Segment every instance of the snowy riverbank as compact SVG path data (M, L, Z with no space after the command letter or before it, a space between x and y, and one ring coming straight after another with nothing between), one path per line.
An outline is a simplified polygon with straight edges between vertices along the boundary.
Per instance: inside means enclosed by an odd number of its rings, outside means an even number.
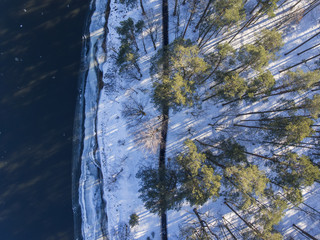
M141 133L156 130L159 125L159 112L151 101L152 81L149 71L151 59L161 47L161 1L143 1L147 15L143 16L139 6L132 8L111 0L111 10L108 20L108 35L106 39L106 52L104 52L103 43L106 1L96 0L92 2L92 13L90 26L90 36L85 54L88 66L83 92L79 100L84 109L83 130L81 152L81 174L79 184L79 202L82 222L81 226L83 239L112 239L160 239L160 217L147 211L139 197L139 181L135 176L142 166L157 166L158 162L157 147L150 146L148 151L146 145L158 144L156 136L151 142L145 142ZM229 119L226 113L231 114L229 108L206 101L200 109L188 108L178 112L171 112L170 117L167 150L168 163L181 151L183 142L186 138L197 139L214 136L240 119ZM302 61L319 53L319 47L298 56L294 52L285 56L284 54L312 36L319 30L320 7L318 6L299 22L294 23L283 33L285 45L279 53L280 57L269 65L268 69L279 79L282 75L279 71ZM130 17L136 22L144 19L147 27L138 39L139 51L140 56L138 60L142 75L138 81L131 76L119 73L115 59L121 43L116 29L122 21ZM286 238L301 239L299 232L291 225L295 224L320 239L319 216L304 204L298 208L293 206L288 210L278 228ZM245 227L224 203L222 197L213 203L208 203L198 209L209 218L222 220L239 229ZM168 211L168 239L178 239L179 230L185 223L194 221L195 217L192 212L192 208L185 204L180 211ZM272 19L262 18L249 28L244 30L234 41L235 47L253 40L257 29L274 26L284 21L281 14ZM170 42L184 30L189 14L187 5L181 7L180 14L181 22L179 27L175 27L177 19L173 18L174 0L169 5L170 15ZM141 122L124 117L123 111L129 103L139 102L144 106L145 118ZM269 101L247 106L240 106L237 113L256 111L267 109L279 103L280 97L272 97ZM317 205L320 199L318 183L304 190L306 204L320 211ZM248 151L258 154L269 154L267 149L243 142ZM210 125L218 114L226 114L219 130L213 129ZM132 213L139 215L139 225L130 228L128 222ZM320 36L299 48L299 52L309 48L319 42ZM206 44L202 51L210 51L223 36ZM295 2L289 1L276 11L286 13ZM247 132L239 130L232 132L238 139L247 139ZM99 68L102 72L104 85L100 92L98 74ZM185 37L195 41L196 36L190 28ZM151 31L156 37L155 42L156 50L150 36ZM312 68L315 61L311 61L305 68ZM215 228L219 229L219 223L212 223ZM303 1L297 7L303 7Z

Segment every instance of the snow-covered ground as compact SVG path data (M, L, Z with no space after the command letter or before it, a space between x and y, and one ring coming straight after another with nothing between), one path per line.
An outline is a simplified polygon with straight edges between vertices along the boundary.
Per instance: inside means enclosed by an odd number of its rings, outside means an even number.
M92 14L89 29L90 36L83 36L87 41L83 57L86 65L83 71L85 81L81 88L79 103L81 105L78 118L82 118L80 122L82 124L77 131L81 132L79 146L81 152L79 158L74 160L80 162L79 166L81 170L79 182L79 201L81 216L81 226L76 226L76 228L81 228L81 236L74 236L80 239L105 239L107 219L104 209L105 203L103 200L103 180L101 177L100 163L96 140L96 120L98 105L98 101L100 92L98 87L97 70L100 64L97 60L97 55L100 52L96 50L98 45L101 45L103 37L104 13L106 6L106 2L92 0L90 10Z
M158 162L158 154L151 149L147 150L141 141L138 129L142 127L151 128L159 123L159 113L151 101L152 80L149 73L150 60L161 47L162 41L161 34L161 0L142 1L148 17L142 15L139 4L133 7L127 6L116 1L111 0L111 11L108 21L109 32L106 41L106 57L102 48L104 13L106 5L106 0L94 0L96 10L92 16L90 28L90 47L88 55L91 60L86 81L84 97L85 101L85 113L83 150L81 160L81 173L79 191L82 219L82 233L84 239L105 239L103 235L108 235L109 239L160 239L160 218L156 215L148 212L139 198L139 180L135 177L141 166L156 166ZM213 118L223 113L227 115L236 115L228 108L208 101L202 105L202 109L195 114L195 109L190 108L177 112L171 112L169 126L167 148L167 159L173 158L181 151L183 142L186 138L199 139L215 135L220 130L214 130L208 124L213 122ZM320 5L299 21L291 22L283 33L285 45L279 53L280 58L270 64L269 69L278 79L281 77L280 70L320 53L320 46L298 56L297 53L302 51L320 42L320 35L285 57L284 54L309 38L320 30ZM120 46L120 41L116 29L122 21L130 17L136 22L142 19L150 26L154 25L157 32L157 50L154 49L150 36L147 29L139 36L138 43L140 51L139 64L143 75L140 80L132 79L128 75L120 74L116 65L117 52ZM302 235L292 227L294 223L320 240L320 215L305 205L298 206L290 208L277 228L283 233L286 239L304 239ZM196 220L191 207L186 205L179 211L168 211L168 239L178 239L179 229L184 223ZM240 228L242 223L223 203L223 199L219 199L215 202L206 204L199 208L199 212L227 221ZM240 33L232 43L236 47L253 40L257 31L263 28L274 26L284 20L282 14L271 19L263 18ZM169 1L169 7L170 31L169 40L173 41L176 35L182 32L189 16L188 5L181 7L180 18L180 28L174 28L176 19L172 17L174 5L174 1ZM123 116L123 110L127 104L134 101L141 103L145 106L146 117L139 123L130 121ZM305 203L319 211L320 192L318 183L304 191ZM272 105L277 104L279 98L275 97L268 101L240 107L238 112L258 111L262 109L271 109ZM105 84L100 92L98 88L96 70L98 66L103 72L103 80ZM139 224L131 229L128 224L130 216L133 212L139 216ZM265 149L259 148L242 141L251 152L262 154L266 153ZM290 6L294 5L296 1L287 1L276 12L289 11ZM204 46L203 51L211 51L215 43L221 41L221 36ZM193 31L195 25L191 25L185 37L196 41L196 35ZM236 123L240 118L226 118L225 124ZM245 137L247 133L239 129L233 136ZM301 1L294 9L303 8L305 2ZM300 67L311 68L314 60ZM309 213L300 210L305 208ZM143 40L147 52L144 51Z

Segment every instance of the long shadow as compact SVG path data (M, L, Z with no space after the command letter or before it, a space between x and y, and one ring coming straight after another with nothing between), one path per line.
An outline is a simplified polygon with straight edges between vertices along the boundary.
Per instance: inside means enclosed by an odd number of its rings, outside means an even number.
M162 114L161 133L161 137L159 155L159 181L162 189L164 189L163 183L164 183L166 163L166 152L167 138L169 118L169 104L166 100L161 107ZM168 49L167 49L169 42L169 35L168 33L169 29L168 0L162 0L162 24L163 30L162 28L163 40L163 54L165 59L163 69L169 69L168 58ZM160 200L161 210L160 214L161 220L161 240L168 240L167 231L167 218L166 205L167 207L166 197L163 191L160 195ZM164 74L167 75L166 71Z
M1 0L0 6L0 150L0 238L13 240L20 239L44 240L49 239L73 239L73 221L71 199L71 180L72 138L74 110L76 104L78 71L80 66L81 40L85 14L89 4L89 0Z

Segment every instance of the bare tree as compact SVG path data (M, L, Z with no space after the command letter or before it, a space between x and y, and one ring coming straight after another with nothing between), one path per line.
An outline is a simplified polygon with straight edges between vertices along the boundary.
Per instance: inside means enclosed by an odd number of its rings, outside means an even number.
M158 149L160 145L161 138L160 133L161 135L160 129L161 131L161 117L155 117L146 122L142 124L142 126L137 129L134 133L135 142L137 146L142 148L145 150L155 153Z
M146 22L147 32L149 35L153 44L154 50L158 49L157 48L156 45L158 37L158 29L162 28L159 25L159 21L156 16L152 9L145 15L146 19Z
M142 118L146 117L147 113L146 115L145 108L146 104L133 98L134 97L130 96L130 101L127 101L123 103L122 115L126 118L127 118L127 120L136 122L138 120L142 120Z

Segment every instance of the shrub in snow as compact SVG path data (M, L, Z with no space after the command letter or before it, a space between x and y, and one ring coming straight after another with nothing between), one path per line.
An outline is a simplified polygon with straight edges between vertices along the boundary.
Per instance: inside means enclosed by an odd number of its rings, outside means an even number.
M129 224L131 228L132 228L137 225L139 224L139 216L135 213L131 214L130 217Z

